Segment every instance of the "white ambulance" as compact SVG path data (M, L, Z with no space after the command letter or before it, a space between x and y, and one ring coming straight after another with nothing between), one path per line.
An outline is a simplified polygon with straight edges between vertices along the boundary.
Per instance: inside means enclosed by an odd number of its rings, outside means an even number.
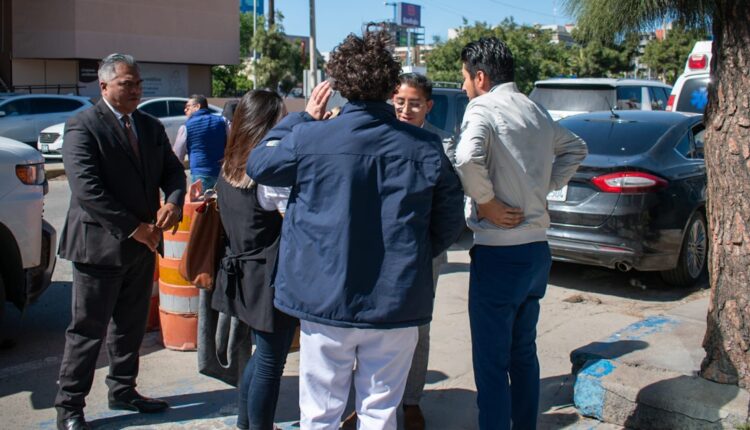
M712 41L697 41L686 62L684 73L677 79L672 89L667 105L666 110L669 111L703 113L708 102L708 96L707 87L710 81L710 66L712 55Z

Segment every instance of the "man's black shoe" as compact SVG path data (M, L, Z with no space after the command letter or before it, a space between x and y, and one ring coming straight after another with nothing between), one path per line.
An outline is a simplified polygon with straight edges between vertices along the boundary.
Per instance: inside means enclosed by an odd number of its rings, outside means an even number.
M169 404L164 400L148 398L136 393L135 393L115 399L109 398L109 408L115 410L127 410L136 411L142 413L150 413L159 412L169 407Z
M57 430L91 430L88 424L82 416L74 417L57 421Z

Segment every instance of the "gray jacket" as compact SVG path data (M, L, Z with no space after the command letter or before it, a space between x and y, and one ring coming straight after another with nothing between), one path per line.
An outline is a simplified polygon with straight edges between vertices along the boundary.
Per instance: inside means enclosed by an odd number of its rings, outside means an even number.
M431 132L439 136L441 139L444 151L446 155L449 159L453 165L455 165L456 159L456 141L453 135L437 127L426 121L425 121L422 128L427 131Z
M467 107L462 124L462 132L456 153L456 167L467 195L471 198L466 208L467 224L473 230L476 244L495 246L510 246L546 240L546 230L549 226L549 218L546 208L546 196L551 191L565 186L587 154L586 146L584 141L554 121L546 111L518 90L513 82L496 86L488 93L471 100ZM488 202L493 198L523 210L525 219L523 223L509 230L495 225L486 220L477 220L476 205Z

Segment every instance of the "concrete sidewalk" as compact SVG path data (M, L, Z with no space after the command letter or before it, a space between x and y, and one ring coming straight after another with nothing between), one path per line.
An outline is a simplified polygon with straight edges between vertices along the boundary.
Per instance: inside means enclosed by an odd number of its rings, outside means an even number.
M704 353L701 343L705 332L708 297L678 307L664 315L653 316L634 323L604 339L571 352L571 361L577 377L574 389L575 405L581 414L606 422L631 428L689 429L735 428L748 421L749 392L734 386L714 383L697 376Z
M87 399L86 417L95 429L233 429L236 418L236 391L233 387L197 373L196 353L166 350L161 345L160 334L148 333L141 351L141 369L138 389L145 395L162 398L170 402L171 408L162 414L141 414L108 410L106 401L107 390L104 380L107 373L107 359L104 347L99 359L93 388ZM449 263L442 268L435 304L435 318L432 323L430 363L422 406L429 430L476 430L476 391L472 373L471 346L467 310L469 254L460 246L449 252ZM619 427L580 417L572 405L572 378L568 361L570 351L636 320L634 317L611 312L608 304L595 301L572 303L566 299L577 291L551 285L542 304L543 310L539 325L539 351L543 377L538 429L588 429L611 430ZM54 382L60 359L59 355L51 355L42 362L29 363L1 370L0 380L25 387L4 398L0 397L0 411L20 410L20 414L0 413L8 429L36 428L55 429L55 412L50 406L55 393ZM298 353L291 353L282 380L276 420L283 429L295 429L299 420L298 397Z

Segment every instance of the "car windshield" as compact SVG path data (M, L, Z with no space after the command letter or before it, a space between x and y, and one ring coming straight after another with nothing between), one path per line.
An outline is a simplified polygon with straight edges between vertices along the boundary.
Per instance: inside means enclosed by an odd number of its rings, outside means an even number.
M607 110L616 105L614 99L615 93L614 88L608 86L594 85L547 85L541 84L533 89L529 96L534 101L538 103L548 110L573 111L580 111L585 112Z
M708 100L707 86L709 82L709 77L686 79L681 90L677 105L675 110L682 112L704 113Z
M646 152L671 128L673 124L658 122L628 121L615 119L583 119L570 118L559 121L562 125L580 137L586 142L589 154L619 156L629 156Z

